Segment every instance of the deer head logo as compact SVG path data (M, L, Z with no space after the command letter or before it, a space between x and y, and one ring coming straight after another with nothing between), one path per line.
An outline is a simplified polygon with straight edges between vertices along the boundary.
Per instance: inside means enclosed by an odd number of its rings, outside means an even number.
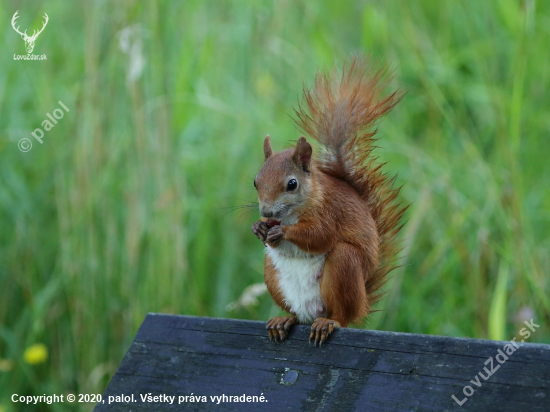
M23 33L19 31L19 26L17 27L15 26L16 20L19 16L18 15L18 11L16 11L12 19L12 26L17 33L19 33L25 42L25 46L28 54L32 53L36 39L46 26L49 20L48 16L45 12L45 20L42 28L38 31L34 30L32 36L28 36L26 33L26 29Z

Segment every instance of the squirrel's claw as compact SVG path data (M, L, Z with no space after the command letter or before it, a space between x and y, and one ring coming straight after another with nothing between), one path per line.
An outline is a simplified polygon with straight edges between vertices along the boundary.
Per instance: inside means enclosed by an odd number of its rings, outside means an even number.
M284 233L280 224L280 222L272 219L270 219L266 222L259 220L254 223L251 228L252 231L257 238L261 240L264 244L269 243L270 246L277 246L280 241L284 238Z
M283 241L284 235L284 233L282 225L276 225L269 229L267 233L266 242L271 246L277 246L282 239Z
M280 342L288 338L288 333L290 329L293 324L297 323L297 318L293 316L279 316L269 320L266 326L270 340L274 340Z
M265 222L258 220L252 225L251 229L255 236L263 242L267 241L266 240L268 228Z
M312 325L310 334L309 339L310 344L313 339L314 346L318 346L321 347L323 343L327 341L328 337L331 335L335 328L341 326L338 322L330 319L322 318L317 318Z

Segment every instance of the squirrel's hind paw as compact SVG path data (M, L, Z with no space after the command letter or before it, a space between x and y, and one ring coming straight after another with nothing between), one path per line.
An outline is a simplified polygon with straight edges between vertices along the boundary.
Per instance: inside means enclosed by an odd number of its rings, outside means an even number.
M310 344L313 340L315 346L321 347L322 345L328 338L334 330L335 328L340 327L340 323L334 320L323 318L317 318L312 325L309 340Z
M288 337L288 333L292 325L296 324L298 319L294 316L278 316L280 317L275 317L269 320L266 326L270 340L280 341L281 342Z

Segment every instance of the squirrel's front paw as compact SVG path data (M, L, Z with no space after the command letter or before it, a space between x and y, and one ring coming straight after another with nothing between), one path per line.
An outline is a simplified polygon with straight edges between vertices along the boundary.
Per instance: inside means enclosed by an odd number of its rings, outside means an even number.
M267 241L266 240L267 233L268 229L267 223L260 220L258 220L253 224L251 229L255 236L263 242Z
M269 229L267 233L266 242L270 245L268 246L276 247L284 237L283 226L281 225L276 225Z

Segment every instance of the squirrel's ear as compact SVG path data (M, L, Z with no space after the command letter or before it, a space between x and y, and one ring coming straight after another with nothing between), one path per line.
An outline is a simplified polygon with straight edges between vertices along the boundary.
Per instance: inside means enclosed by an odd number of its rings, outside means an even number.
M267 160L272 154L273 153L271 148L270 141L270 137L271 136L267 135L264 140L264 150L265 160Z
M311 166L312 146L307 141L304 136L301 136L298 141L293 154L292 158L295 163L303 170L309 173L311 170Z

